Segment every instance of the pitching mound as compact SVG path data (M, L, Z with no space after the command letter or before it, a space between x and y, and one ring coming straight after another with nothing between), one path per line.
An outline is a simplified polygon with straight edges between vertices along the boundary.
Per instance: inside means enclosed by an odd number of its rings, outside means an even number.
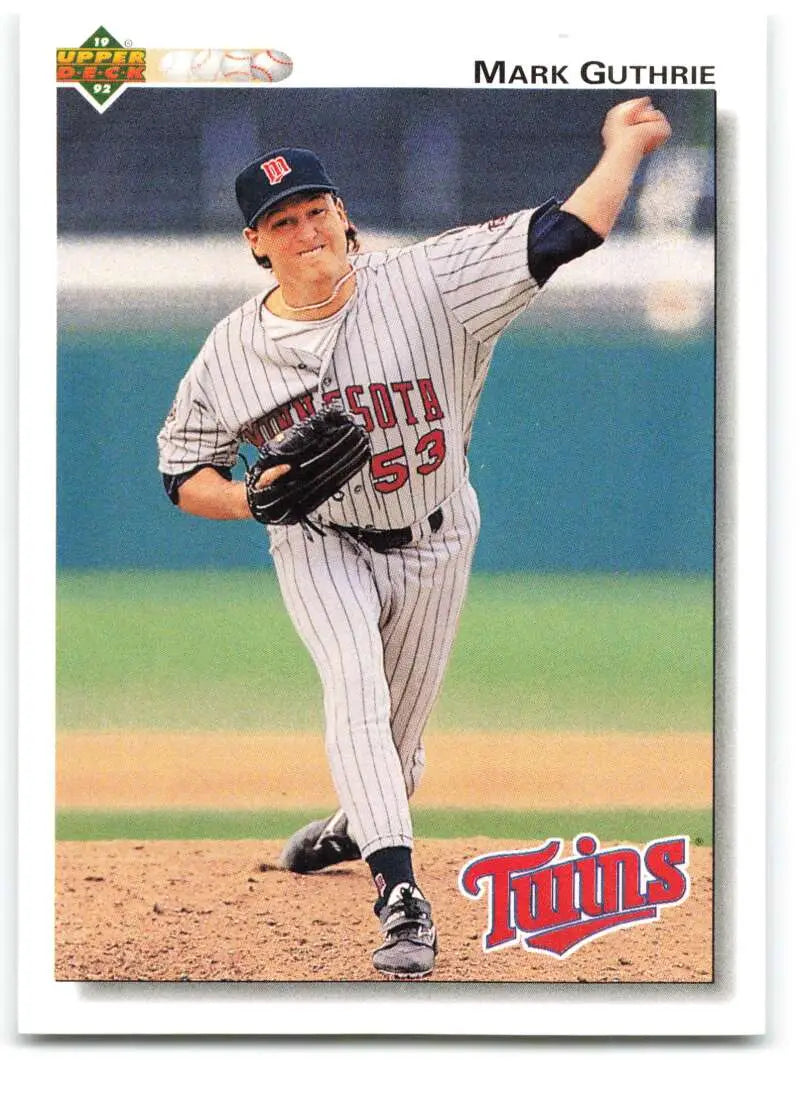
M112 980L123 981L385 981L372 967L371 953L381 940L372 908L374 892L365 864L357 862L303 878L275 868L280 842L163 841L115 842L62 842L57 845L56 979L64 981ZM598 937L562 961L517 946L484 954L480 940L487 927L487 902L468 900L457 891L456 878L464 863L478 854L519 847L506 841L476 838L467 840L417 840L415 853L418 875L433 906L440 937L440 953L434 975L435 980L521 982L707 982L711 980L712 851L693 847L690 862L691 894L683 904L663 909L661 921Z

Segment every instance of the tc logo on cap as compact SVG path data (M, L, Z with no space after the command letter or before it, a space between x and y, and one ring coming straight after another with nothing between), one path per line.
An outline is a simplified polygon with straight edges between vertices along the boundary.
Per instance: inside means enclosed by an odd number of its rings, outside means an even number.
M283 156L278 156L261 163L260 167L264 172L271 185L276 185L287 175L291 173L292 169Z

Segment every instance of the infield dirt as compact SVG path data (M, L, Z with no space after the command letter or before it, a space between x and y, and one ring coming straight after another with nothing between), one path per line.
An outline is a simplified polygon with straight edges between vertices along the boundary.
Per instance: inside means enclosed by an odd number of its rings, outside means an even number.
M57 847L57 915L56 976L57 980L238 981L367 981L384 979L372 968L371 953L381 940L371 906L373 889L363 862L336 867L316 875L298 876L275 868L281 843L244 841L62 842ZM456 877L465 862L481 853L519 848L506 841L473 838L468 840L419 840L416 853L419 876L434 907L441 948L434 977L436 981L553 982L708 982L712 979L711 949L712 877L710 849L690 848L691 893L682 904L662 910L662 920L598 937L562 960L516 946L484 954L480 937L487 928L486 900L471 901L457 892Z
M424 778L414 800L415 806L497 809L665 809L710 807L712 790L712 740L708 733L689 732L643 734L574 732L563 732L430 734L426 741L427 762ZM56 801L60 808L212 808L216 809L311 808L333 811L337 803L320 734L136 731L128 732L65 732L58 737Z

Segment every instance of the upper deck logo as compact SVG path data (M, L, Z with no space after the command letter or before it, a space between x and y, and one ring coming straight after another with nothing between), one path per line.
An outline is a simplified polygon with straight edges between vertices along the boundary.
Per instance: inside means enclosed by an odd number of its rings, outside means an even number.
M56 82L73 84L99 112L103 112L124 89L127 83L141 83L145 82L146 50L129 48L130 42L123 45L113 38L104 27L100 26L81 46L73 48L61 48L57 49Z
M555 839L531 849L485 855L466 863L459 877L459 889L467 898L477 899L488 889L488 929L483 936L483 951L514 945L520 941L524 946L562 958L600 934L659 919L660 907L680 904L689 894L688 861L688 837L682 836L654 840L642 851L634 847L620 846L598 852L598 840L592 834L581 834L574 839L575 857L558 860L563 840Z

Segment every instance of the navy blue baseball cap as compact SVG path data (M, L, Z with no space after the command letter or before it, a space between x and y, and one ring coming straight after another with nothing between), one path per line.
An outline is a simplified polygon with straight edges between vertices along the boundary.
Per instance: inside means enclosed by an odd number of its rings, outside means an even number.
M247 226L252 228L261 216L273 206L287 197L304 192L321 191L335 194L337 190L318 157L309 150L297 148L281 148L266 154L244 168L236 178L235 185L236 197Z

